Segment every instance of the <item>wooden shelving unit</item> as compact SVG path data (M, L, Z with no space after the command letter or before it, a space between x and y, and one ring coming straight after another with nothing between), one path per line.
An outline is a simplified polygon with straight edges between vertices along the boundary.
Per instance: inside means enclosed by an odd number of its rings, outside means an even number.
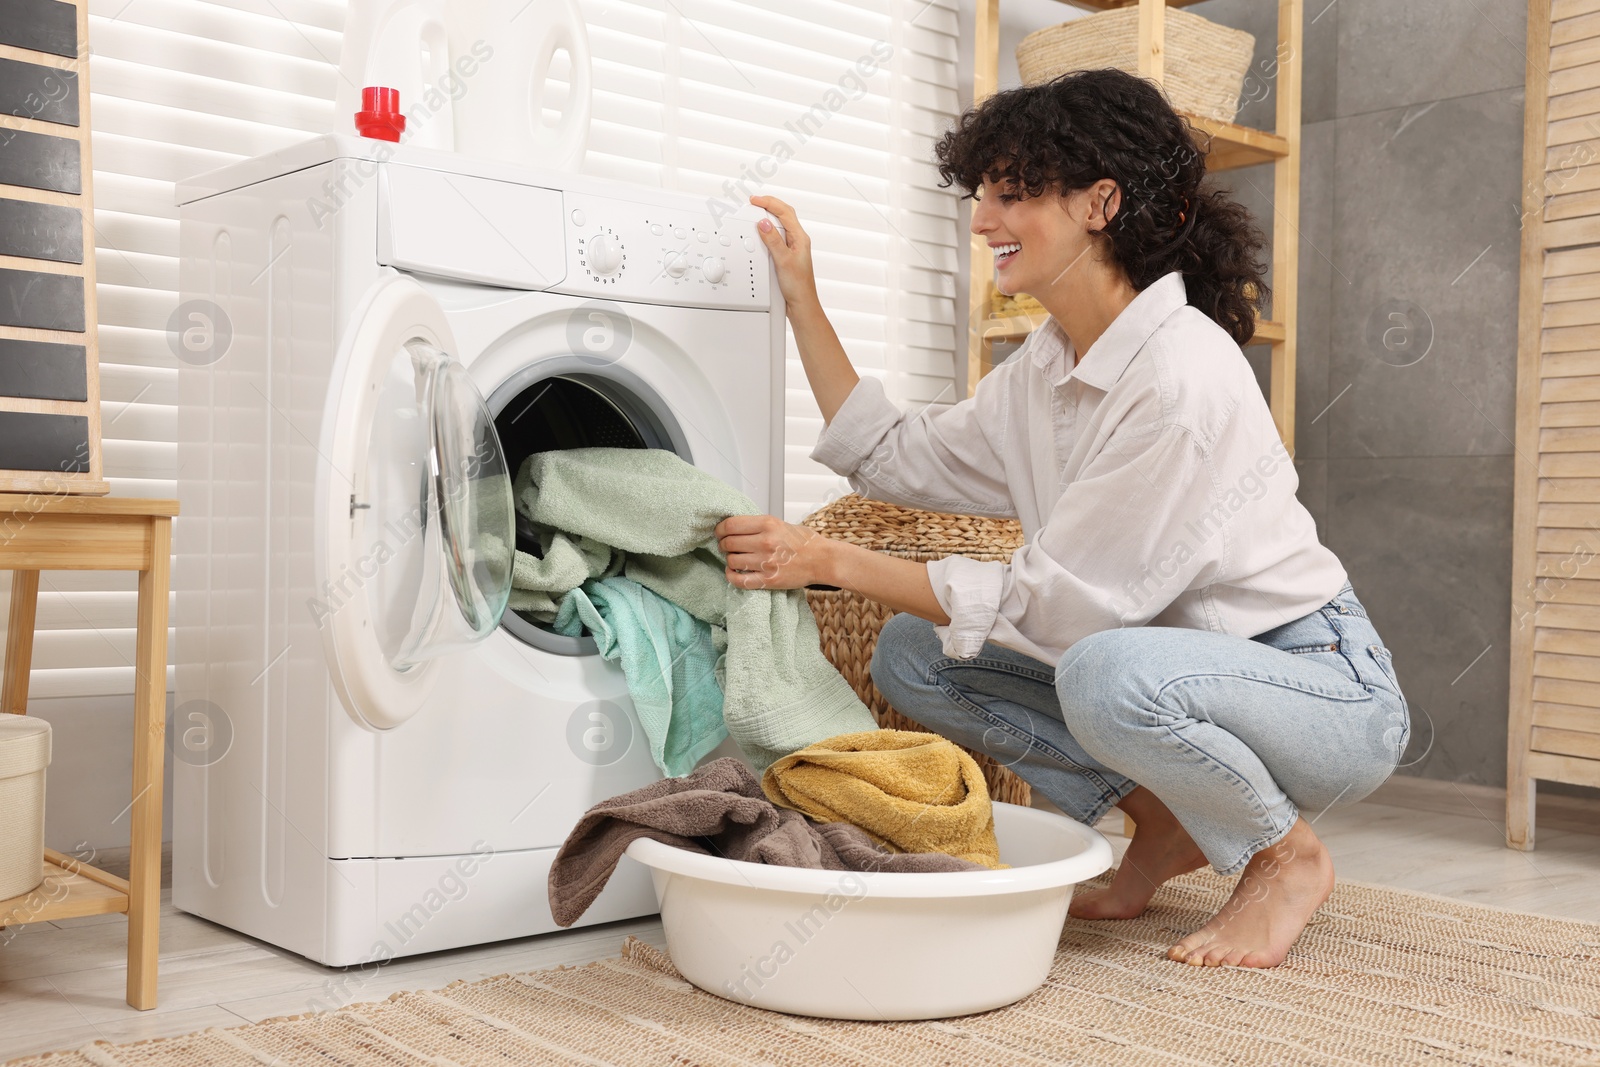
M126 880L47 848L45 854L43 882L34 890L0 902L0 922L10 925L104 914L126 914L129 908L129 888Z
M1294 449L1295 317L1298 267L1299 163L1301 100L1302 0L1278 0L1278 55L1290 57L1278 63L1275 131L1264 131L1186 113L1206 149L1208 173L1266 163L1274 163L1274 207L1277 223L1273 228L1273 320L1258 322L1254 342L1271 344L1270 405L1280 435L1291 453ZM968 393L991 367L994 342L1020 340L1045 321L1043 315L990 315L993 286L992 257L983 239L974 235L971 248ZM1061 0L1086 10L1101 11L1138 5L1140 12L1139 74L1160 81L1164 74L1165 7L1183 7L1197 0ZM1000 0L976 0L974 105L998 89Z

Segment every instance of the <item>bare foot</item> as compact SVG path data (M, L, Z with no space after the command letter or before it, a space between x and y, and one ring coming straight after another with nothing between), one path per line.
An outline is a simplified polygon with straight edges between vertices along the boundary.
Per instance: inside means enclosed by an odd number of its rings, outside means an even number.
M1308 823L1298 818L1293 828L1279 843L1256 853L1246 866L1229 900L1203 927L1171 946L1168 958L1197 966L1274 967L1281 963L1315 911L1329 897L1335 881L1332 859Z
M1110 885L1104 888L1074 891L1069 907L1069 915L1087 919L1125 919L1137 917L1145 910L1158 887L1170 878L1203 867L1207 861L1199 848L1169 809L1149 790L1141 786L1117 804L1136 819L1135 832Z

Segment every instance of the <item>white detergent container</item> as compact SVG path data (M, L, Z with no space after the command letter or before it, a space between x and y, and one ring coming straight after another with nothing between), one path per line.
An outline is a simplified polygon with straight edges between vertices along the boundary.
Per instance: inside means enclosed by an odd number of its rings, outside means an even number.
M586 23L576 0L458 0L450 5L451 50L459 56L487 41L494 50L456 103L456 150L471 155L550 170L579 172L585 155L591 115L592 75ZM557 101L551 92L549 78L556 55L564 50L570 61L565 102ZM544 111L560 102L560 118L554 125L546 122Z
M352 116L361 108L361 87L382 86L398 90L400 108L408 120L402 138L411 145L448 151L455 148L455 100L465 95L469 84L452 62L450 22L455 16L454 6L443 0L349 0L336 97L337 133L354 133Z

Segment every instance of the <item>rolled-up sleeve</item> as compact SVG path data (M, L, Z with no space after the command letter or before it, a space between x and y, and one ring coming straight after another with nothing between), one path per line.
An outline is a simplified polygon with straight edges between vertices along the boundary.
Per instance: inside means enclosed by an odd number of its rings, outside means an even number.
M1173 425L1124 440L1113 437L1080 478L1069 484L1034 539L1015 551L1009 563L950 556L927 564L934 594L952 622L935 628L947 656L972 659L987 640L1054 665L1079 638L1105 629L1148 624L1208 567L1218 566L1228 554L1228 509L1220 506L1209 456L1187 428Z
M930 510L1015 518L1015 506L1005 479L1005 466L998 443L1006 431L1012 375L1004 365L981 381L973 397L937 411L927 408L914 413L903 412L885 397L881 381L863 376L827 425L811 453L811 458L846 477L855 491L867 497Z

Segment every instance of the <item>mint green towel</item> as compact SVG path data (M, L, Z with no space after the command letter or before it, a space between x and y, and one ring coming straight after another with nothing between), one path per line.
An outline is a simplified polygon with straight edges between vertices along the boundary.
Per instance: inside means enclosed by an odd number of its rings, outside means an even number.
M587 628L605 659L619 660L654 762L666 777L685 776L728 735L723 718L723 694L715 674L720 651L709 624L634 581L618 576L590 582L567 592L552 626L558 633L579 637Z
M748 497L664 449L587 448L536 453L525 461L513 485L516 508L539 525L612 546L627 554L623 574L715 627L727 628L723 675L725 728L759 771L778 758L834 735L878 729L877 723L842 676L821 654L819 632L802 590L744 590L728 584L713 529L727 515L763 513Z

